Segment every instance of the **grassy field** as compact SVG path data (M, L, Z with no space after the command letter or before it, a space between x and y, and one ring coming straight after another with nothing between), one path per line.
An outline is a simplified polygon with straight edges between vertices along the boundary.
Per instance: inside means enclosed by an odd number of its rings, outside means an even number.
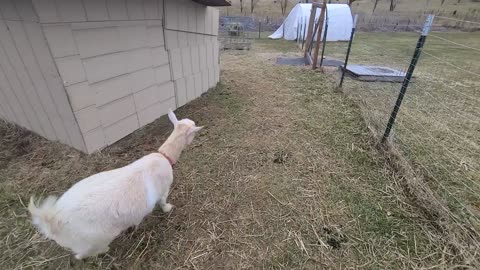
M475 48L480 42L480 33L434 33L428 38L415 73L415 78L410 85L399 114L392 139L421 174L426 176L426 182L441 201L448 205L453 218L478 234L480 229L480 113L478 109L480 105L480 50ZM406 72L419 34L409 33L358 33L353 46L350 63L389 66ZM393 83L370 83L347 80L343 90L361 106L365 118L378 137L382 135L401 86ZM333 43L327 45L327 56L343 58L346 50L346 43ZM450 43L445 40L453 41L459 44Z
M178 110L178 116L191 118L206 128L185 152L176 168L171 200L176 208L166 216L158 208L136 230L126 232L113 242L108 253L82 262L73 261L69 253L41 237L31 226L25 205L30 195L60 194L77 181L91 174L125 165L158 148L172 129L163 117L98 154L87 156L62 145L48 141L4 123L0 123L0 269L269 269L391 269L446 268L467 265L474 267L476 261L465 261L463 255L451 253L449 240L435 225L434 221L419 210L406 195L402 186L403 177L390 167L389 162L375 148L375 144L362 116L362 109L350 98L336 91L336 82L331 75L314 72L307 68L275 66L274 61L280 54L299 55L293 42L280 42L263 39L256 42L250 52L229 52L222 55L222 83L203 97ZM347 81L346 88L353 90L353 81Z

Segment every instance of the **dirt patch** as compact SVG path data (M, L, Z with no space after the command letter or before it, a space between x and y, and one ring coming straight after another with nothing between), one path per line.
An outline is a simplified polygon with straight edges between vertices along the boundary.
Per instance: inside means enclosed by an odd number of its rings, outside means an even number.
M287 153L284 151L278 151L274 153L274 157L273 162L278 164L282 164L286 163L289 158L291 154Z

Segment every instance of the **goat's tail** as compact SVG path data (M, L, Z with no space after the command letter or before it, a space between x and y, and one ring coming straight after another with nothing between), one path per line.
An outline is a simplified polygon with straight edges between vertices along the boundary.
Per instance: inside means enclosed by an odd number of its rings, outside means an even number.
M59 222L55 219L57 196L50 196L43 200L43 202L38 202L38 206L34 201L34 197L32 196L28 205L28 209L31 214L33 223L37 228L45 237L50 238L58 231Z

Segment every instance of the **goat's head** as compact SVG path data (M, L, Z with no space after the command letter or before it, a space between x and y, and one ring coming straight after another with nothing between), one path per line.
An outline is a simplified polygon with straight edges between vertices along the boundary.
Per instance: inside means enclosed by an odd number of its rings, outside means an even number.
M169 119L172 123L174 126L174 132L176 131L184 135L186 140L186 144L190 144L193 140L196 133L204 127L197 127L194 121L191 120L187 118L179 120L178 120L176 116L172 110L169 110L168 115Z

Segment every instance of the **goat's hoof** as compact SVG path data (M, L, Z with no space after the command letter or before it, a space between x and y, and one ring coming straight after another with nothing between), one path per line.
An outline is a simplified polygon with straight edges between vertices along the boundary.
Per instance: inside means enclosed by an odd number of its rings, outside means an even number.
M163 206L162 207L163 212L164 212L166 213L171 211L173 207L173 205L171 204L166 204Z
M109 246L106 246L104 249L99 252L99 254L103 254L107 253L110 249Z

